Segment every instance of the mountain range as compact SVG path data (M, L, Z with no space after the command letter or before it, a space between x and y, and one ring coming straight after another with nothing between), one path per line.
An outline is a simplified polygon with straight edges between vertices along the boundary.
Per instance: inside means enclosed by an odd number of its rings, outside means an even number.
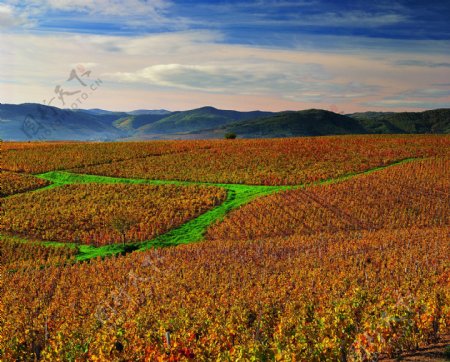
M450 133L450 109L439 109L420 112L364 112L349 114L338 114L327 110L315 109L298 111L268 112L259 111L243 112L232 110L222 110L212 107L204 107L192 110L172 112L164 109L150 110L143 109L129 112L117 112L99 109L71 110L31 103L17 104L0 104L0 138L4 140L79 140L98 141L168 139L194 139L223 138L226 133L234 133L240 138L259 138L355 134Z

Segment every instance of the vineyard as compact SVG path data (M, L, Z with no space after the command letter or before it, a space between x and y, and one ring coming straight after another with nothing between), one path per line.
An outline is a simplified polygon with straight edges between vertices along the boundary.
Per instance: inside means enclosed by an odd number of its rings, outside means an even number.
M63 246L63 245L52 247L50 247L31 242L24 242L13 237L1 236L0 243L0 267L7 266L9 270L25 269L30 268L40 268L45 265L55 265L74 262L77 251L75 248Z
M336 184L316 186L305 189L299 188L259 199L229 214L226 219L212 226L207 233L208 239L252 239L268 237L299 235L309 235L321 232L333 233L340 231L390 229L418 227L444 226L449 224L450 206L450 181L448 177L450 170L450 159L439 158L405 163Z
M367 360L383 353L394 356L404 349L412 349L421 343L431 343L449 328L448 293L448 244L442 237L445 230L437 228L426 229L335 234L323 234L318 237L296 237L244 242L227 241L193 244L176 248L160 249L87 264L20 271L9 275L2 282L2 321L0 325L0 347L5 360L31 360L37 355L44 360L180 360L251 360L340 360L343 355L349 360ZM171 331L171 345L165 339L166 331Z
M0 274L0 361L373 361L400 357L403 352L434 344L450 333L449 213L450 209L450 139L446 136L348 136L270 140L198 141L171 141L120 143L5 143L1 149Z
M0 171L0 197L7 196L43 187L50 184L48 181L29 175L16 173L14 172Z
M56 144L35 143L33 147L8 146L2 153L2 168L11 171L36 174L57 170L68 170L79 173L118 177L222 183L266 185L297 185L341 176L391 164L404 159L446 154L450 146L449 137L431 136L353 136L264 140L214 141L159 141L143 143L100 143L80 144L76 143Z
M0 228L0 232L29 236L43 240L79 243L98 246L108 244L148 240L184 223L190 219L221 203L226 197L225 190L216 188L199 186L151 185L125 185L121 184L111 185L85 184L81 185L68 185L36 193L22 194L4 201L2 216L3 223Z
M133 160L146 157L157 156L167 153L177 153L185 151L191 147L195 147L195 143L186 146L182 143L170 142L134 143L46 143L35 142L37 143L14 143L2 145L2 169L18 172L33 173L39 173L52 170L68 169L96 164L106 164L119 161L128 160Z
M108 165L99 165L80 168L75 172L120 177L180 180L206 182L266 185L295 185L333 178L390 164L407 158L429 156L450 145L446 139L430 137L425 144L423 138L405 138L347 137L325 137L318 140L310 138L271 140L243 140L238 143L222 142L190 148L188 152L183 152L176 154L166 154L159 157L147 157L134 161L124 161Z

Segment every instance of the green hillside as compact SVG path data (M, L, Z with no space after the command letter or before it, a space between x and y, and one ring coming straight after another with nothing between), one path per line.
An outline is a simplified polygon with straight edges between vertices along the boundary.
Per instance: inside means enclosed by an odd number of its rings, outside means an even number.
M259 138L355 134L387 134L450 133L450 109L439 109L420 112L365 112L343 115L324 110L314 109L299 111L287 111L278 113L257 111L244 112L206 107L185 111L171 112L164 110L140 110L129 112L113 112L99 109L83 110L70 110L36 104L24 104L16 105L0 104L0 138L6 140L28 140L32 139L65 140L75 140L162 139L192 139L223 138L226 133L233 133L242 138Z
M6 140L18 140L22 141L33 140L109 140L118 139L124 136L123 132L112 125L113 120L117 116L113 114L91 114L86 112L75 110L62 109L55 107L31 103L27 103L18 105L10 104L0 104L0 138Z
M240 137L249 138L264 137L268 138L273 137L309 136L352 134L387 134L450 133L450 109L440 109L421 112L403 112L399 113L389 112L368 112L343 115L324 110L312 109L303 111L289 112L281 112L272 116L234 123L222 128L222 134L229 132L235 133Z
M273 114L270 112L262 112L258 111L250 112L241 112L230 110L221 110L211 107L203 107L201 108L187 111L175 112L170 115L155 122L142 127L137 130L138 134L161 133L173 133L198 131L206 129L214 129L238 121L252 119Z
M346 116L323 110L311 109L312 110L282 112L269 117L265 117L248 121L239 122L226 127L226 132L231 132L235 133L241 137L282 137L301 136L336 135L353 133L358 134L365 133L365 129L361 126L357 120Z
M121 118L114 121L113 124L116 127L122 130L132 132L132 133L136 132L142 132L145 128L154 123L167 116L166 114L139 114L137 115L127 115Z
M374 112L356 113L349 116L359 121L364 128L370 133L450 133L450 109L438 109L421 112L382 113Z

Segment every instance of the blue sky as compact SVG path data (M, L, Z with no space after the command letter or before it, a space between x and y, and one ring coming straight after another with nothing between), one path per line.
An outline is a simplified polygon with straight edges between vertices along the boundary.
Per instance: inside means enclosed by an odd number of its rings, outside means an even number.
M75 92L84 92L66 81L72 68L90 70L92 79L102 79L101 87L81 102L69 103L81 108L97 107L126 110L145 108L187 109L205 105L212 105L220 108L281 110L286 109L325 108L341 112L364 110L417 110L450 106L450 6L448 1L334 1L308 0L206 1L131 0L127 1L105 0L8 0L0 2L0 103L42 102L54 98L56 85Z

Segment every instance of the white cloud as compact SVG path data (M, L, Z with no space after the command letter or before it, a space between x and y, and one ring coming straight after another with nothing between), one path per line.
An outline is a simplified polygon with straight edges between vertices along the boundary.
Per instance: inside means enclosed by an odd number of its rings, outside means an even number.
M400 60L395 62L394 64L400 66L422 67L427 67L434 68L445 67L450 68L450 62L437 62L433 61L415 60L408 59L406 60Z
M37 28L39 24L46 20L50 13L55 11L65 14L70 14L80 25L84 22L97 23L112 23L119 24L124 28L149 27L164 24L173 24L173 27L178 28L182 27L184 23L183 19L177 18L171 18L166 15L167 11L172 4L170 0L127 0L127 1L115 0L5 0L4 4L0 4L0 27L19 27L24 25L28 28L33 26ZM65 29L61 25L60 30Z
M67 12L76 12L92 14L97 14L119 16L133 16L137 14L141 16L157 15L169 7L172 3L168 0L129 0L125 1L115 0L24 0L20 1L12 0L5 1L11 6L27 11L33 10L33 14L44 13L50 10L55 10Z
M46 0L44 3L47 8L57 10L77 12L84 12L92 14L123 16L139 14L142 16L150 16L155 17L159 16L159 13L170 6L170 2L163 0L129 0L125 1L117 0Z
M81 64L92 71L92 77L101 78L104 82L101 90L90 101L105 97L104 102L111 105L132 103L139 107L145 107L150 93L153 100L163 94L164 103L153 105L159 107L186 109L192 105L211 104L219 107L224 103L233 109L231 99L242 108L248 103L263 109L299 109L307 106L334 104L350 112L363 103L386 99L411 90L422 89L426 101L443 101L434 83L439 83L450 76L450 69L424 67L420 71L411 67L399 68L393 64L398 59L406 59L405 54L380 55L376 52L359 54L344 54L296 49L288 50L239 45L223 44L221 33L208 31L185 31L128 37L119 36L82 35L64 33L54 34L0 33L0 103L12 103L30 101L40 102L54 95L55 86L61 84L69 91L78 90L76 82L66 83L70 70ZM424 54L420 59L440 62L442 57ZM389 108L404 104L398 101L383 104ZM135 99L140 93L146 97L139 106ZM417 93L408 95L406 101L419 97Z
M273 61L258 59L249 60L247 63L237 60L202 64L158 64L149 66L135 72L119 72L107 75L113 79L125 82L143 83L161 86L210 92L235 92L243 94L250 93L256 94L267 93L282 93L295 91L315 82L328 78L327 72L319 64Z
M96 67L100 64L93 62L83 62L79 63L74 63L70 64L70 67L73 68L82 68L91 69Z
M27 19L25 15L23 14L19 14L14 7L6 4L0 4L0 28L9 28L21 25L23 25L27 23Z
M438 102L428 101L406 100L396 100L390 99L392 100L386 99L388 100L384 100L364 103L364 106L372 107L389 108L412 108L425 109L450 108L450 102Z
M300 22L304 24L314 25L323 24L327 26L348 27L357 27L368 28L379 27L401 23L408 20L406 16L400 14L388 13L371 13L360 11L350 11L342 13L330 12L318 15L307 17L303 22L300 18Z

